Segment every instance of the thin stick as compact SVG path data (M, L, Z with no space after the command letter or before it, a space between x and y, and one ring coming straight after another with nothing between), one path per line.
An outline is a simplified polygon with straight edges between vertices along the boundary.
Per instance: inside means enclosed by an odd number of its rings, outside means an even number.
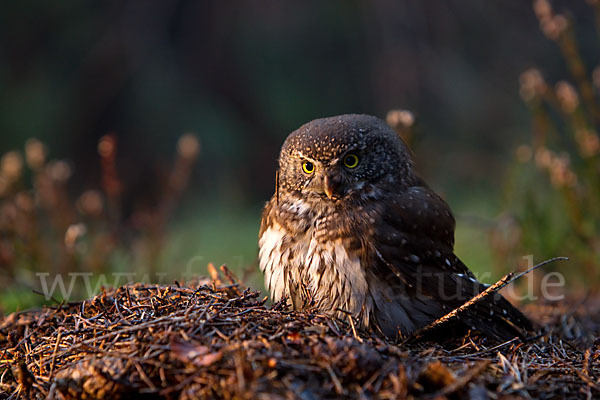
M276 204L279 205L279 169L277 169L276 172Z
M487 354L504 347L518 340L519 339L515 337L503 343L497 345L490 348L473 353L454 355L456 356L439 357L446 360L453 360L458 359L478 357Z
M354 337L358 342L362 344L363 342L363 340L358 336L353 319L352 315L348 315L349 320L352 331Z
M60 342L62 338L62 329L59 328L59 329L55 345L52 356L51 361L49 372L49 378L52 378L54 368L57 354Z
M339 380L339 379L335 374L331 366L332 365L326 365L326 369L334 385L337 395L343 395L344 391L340 381Z
M459 317L459 315L467 310L479 302L493 294L507 285L529 273L549 263L560 260L568 260L568 257L556 257L545 261L544 261L521 273L510 272L494 284L490 286L483 291L452 311L434 321L428 325L416 331L409 339L414 340L420 338L428 332Z
M461 389L465 386L472 380L479 375L490 365L492 360L488 359L489 360L484 360L478 363L472 368L468 370L465 374L457 379L453 382L446 386L437 393L440 397L449 395Z

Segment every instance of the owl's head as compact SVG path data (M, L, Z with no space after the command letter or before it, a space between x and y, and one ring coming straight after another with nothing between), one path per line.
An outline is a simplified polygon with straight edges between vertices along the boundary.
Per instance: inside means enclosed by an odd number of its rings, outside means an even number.
M369 183L375 183L385 178L394 183L401 184L412 177L412 162L408 148L395 132L384 121L372 116L351 114L314 120L302 126L288 136L282 147L279 159L279 184L280 190L299 192L304 196L334 201L359 192Z

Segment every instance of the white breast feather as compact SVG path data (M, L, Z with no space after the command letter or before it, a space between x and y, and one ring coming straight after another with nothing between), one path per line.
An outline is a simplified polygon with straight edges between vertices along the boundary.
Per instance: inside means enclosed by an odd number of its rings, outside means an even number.
M271 227L267 228L259 240L259 266L265 277L265 286L270 291L272 300L276 302L285 296L289 296L289 289L286 280L291 278L295 281L302 282L313 295L313 299L318 307L336 314L336 309L342 309L360 317L361 326L367 326L372 308L372 299L369 293L366 277L358 256L350 256L341 240L329 241L321 241L315 235L316 231L310 229L303 238L299 237L283 252L281 244L289 233L279 224L275 223ZM307 208L303 203L294 204L297 211L302 212ZM286 277L284 271L287 269L291 275ZM290 254L296 255L290 260ZM346 314L340 314L342 318Z
M276 224L272 227L269 227L262 235L259 240L259 262L260 268L265 277L265 286L270 292L273 301L278 301L283 297L285 286L283 272L283 268L281 264L282 255L281 250L281 243L286 234L282 227Z

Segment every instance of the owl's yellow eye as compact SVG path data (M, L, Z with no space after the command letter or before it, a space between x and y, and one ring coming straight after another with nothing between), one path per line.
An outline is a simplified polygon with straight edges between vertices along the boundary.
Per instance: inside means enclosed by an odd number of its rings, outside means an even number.
M313 163L309 161L304 161L302 164L302 168L305 173L307 174L311 174L314 172L315 168Z
M355 168L359 163L359 158L356 154L350 153L345 156L344 155L343 162L344 166L350 169Z

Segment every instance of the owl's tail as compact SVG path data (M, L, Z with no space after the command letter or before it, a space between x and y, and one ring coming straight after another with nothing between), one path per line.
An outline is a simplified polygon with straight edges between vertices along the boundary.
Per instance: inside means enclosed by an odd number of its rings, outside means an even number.
M522 339L526 338L529 332L533 331L533 324L523 313L516 308L507 300L499 294L494 294L475 304L459 316L459 320L468 327L479 331L500 341L506 341L518 337Z
M501 295L482 284L470 279L472 285L462 285L464 298L470 299L466 301L449 303L455 308L450 312L441 316L426 326L413 333L411 340L418 340L422 338L432 338L448 334L448 327L469 329L481 332L487 336L499 341L508 341L516 337L525 339L534 328L532 322L520 311Z

